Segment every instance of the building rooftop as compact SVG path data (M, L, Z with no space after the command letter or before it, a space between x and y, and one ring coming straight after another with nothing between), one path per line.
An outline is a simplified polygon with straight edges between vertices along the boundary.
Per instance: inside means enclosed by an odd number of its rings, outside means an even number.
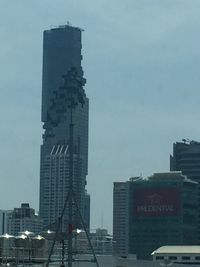
M192 246L194 245L190 246L163 246L154 251L153 251L151 255L158 254L175 254L173 253L178 254L198 254L196 253L200 254L200 246L194 246L196 245Z
M51 29L49 30L56 30L61 29L72 28L82 31L83 31L85 30L79 27L72 26L72 24L68 21L67 20L67 24L55 26L56 25L51 25Z
M185 181L186 182L195 183L193 184L197 184L199 183L190 179L185 175L183 175L181 171L169 171L171 172L155 173L151 176L148 177L149 180L161 179L165 178L170 179L180 179Z

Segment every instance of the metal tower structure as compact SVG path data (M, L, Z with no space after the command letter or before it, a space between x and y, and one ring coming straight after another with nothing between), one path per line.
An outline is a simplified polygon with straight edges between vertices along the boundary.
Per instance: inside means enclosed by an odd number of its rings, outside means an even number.
M85 231L93 257L93 262L95 262L97 267L99 267L98 261L91 243L88 231L87 229L76 198L76 194L73 187L74 169L74 143L73 139L74 135L74 126L73 115L74 111L79 104L84 105L84 91L83 87L85 84L85 80L79 73L76 68L72 67L63 77L64 82L63 85L59 88L62 92L63 101L65 102L64 108L63 112L69 111L70 116L69 139L69 190L65 200L63 208L59 218L55 235L49 255L46 267L48 267L50 262L54 247L55 243L56 243L57 237L61 228L63 217L67 207L68 207L68 225L67 229L68 247L67 251L68 253L67 261L68 263L68 267L72 267L72 264L74 260L73 257L72 241L73 237L73 209L75 209L81 221L83 228ZM62 258L62 262L61 266L64 266L64 252ZM64 239L63 241L63 252L64 250Z

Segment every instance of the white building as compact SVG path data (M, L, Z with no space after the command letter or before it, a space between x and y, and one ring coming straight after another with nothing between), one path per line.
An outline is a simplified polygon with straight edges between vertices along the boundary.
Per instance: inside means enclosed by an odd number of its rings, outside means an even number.
M191 246L163 246L152 252L153 260L155 262L157 262L161 264L162 265L170 265L175 263L192 264L200 264L200 246L196 246L195 245Z
M10 234L15 236L19 234L19 233L27 230L36 234L40 233L42 231L43 227L43 220L36 214L34 209L30 208L28 203L22 203L21 206L21 208L14 208L14 209L10 214L7 225L7 232Z

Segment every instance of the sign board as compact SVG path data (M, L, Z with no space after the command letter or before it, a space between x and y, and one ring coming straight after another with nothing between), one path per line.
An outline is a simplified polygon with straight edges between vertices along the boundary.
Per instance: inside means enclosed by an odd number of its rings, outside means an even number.
M171 188L167 187L169 188L143 188L134 190L134 196L133 194L134 199L133 204L134 202L134 215L141 216L175 216L179 214L180 212L180 191L176 188Z

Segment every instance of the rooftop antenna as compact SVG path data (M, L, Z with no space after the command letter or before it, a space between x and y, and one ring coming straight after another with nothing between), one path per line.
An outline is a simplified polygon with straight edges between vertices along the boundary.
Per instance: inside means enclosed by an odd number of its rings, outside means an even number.
M102 211L101 216L101 229L103 229L104 221L104 215Z

